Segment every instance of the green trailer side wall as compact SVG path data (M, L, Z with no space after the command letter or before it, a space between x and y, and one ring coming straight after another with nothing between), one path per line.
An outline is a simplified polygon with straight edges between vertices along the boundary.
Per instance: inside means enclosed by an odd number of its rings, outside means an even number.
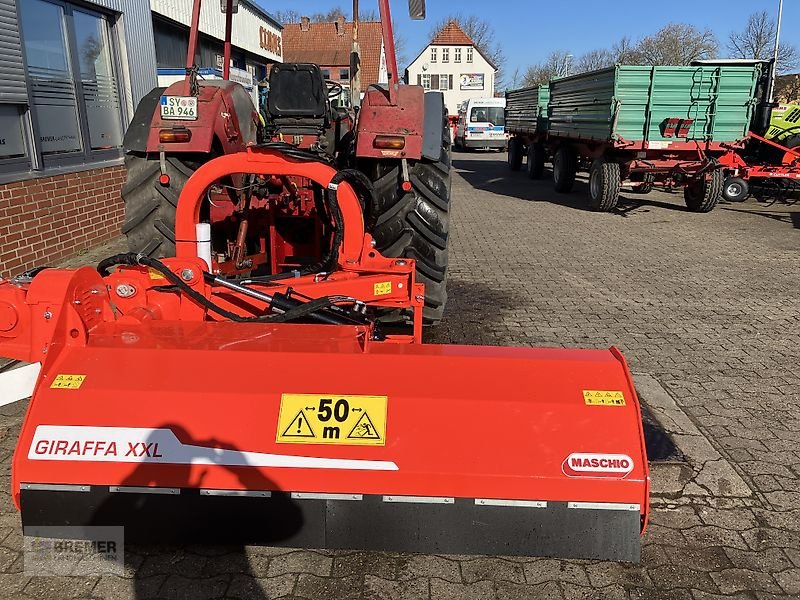
M550 91L548 84L506 91L506 106L505 113L506 129L510 132L532 134L546 132L548 121L548 106Z
M556 80L550 83L549 129L551 134L584 139L640 141L676 141L676 137L666 138L662 135L664 121L669 118L695 119L687 139L701 141L732 142L742 139L748 131L754 108L753 97L760 70L759 66L619 66Z
M547 131L549 122L548 119L550 95L550 89L549 84L538 85L538 131Z

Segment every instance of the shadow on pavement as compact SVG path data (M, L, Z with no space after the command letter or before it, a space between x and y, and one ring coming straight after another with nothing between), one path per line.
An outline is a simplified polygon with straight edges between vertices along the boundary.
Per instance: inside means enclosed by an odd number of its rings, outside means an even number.
M476 159L464 158L463 155L454 154L452 163L462 177L475 189L488 191L500 195L529 201L546 202L588 212L594 212L588 205L586 184L578 180L572 193L563 194L556 192L553 187L551 170L547 168L541 180L530 180L524 170L516 173L510 171L502 153L497 160ZM635 212L647 212L647 208L658 208L681 212L687 212L686 206L648 199L644 196L621 196L618 208L611 214L626 217Z
M144 560L134 568L134 591L136 599L174 597L223 597L234 596L265 600L269 597L256 582L246 550L248 544L274 545L292 538L303 528L304 520L301 510L287 493L278 491L277 485L263 475L259 469L247 465L246 458L235 467L225 460L209 460L208 448L239 452L232 444L214 439L193 440L181 426L171 423L158 428L171 430L181 442L181 450L197 449L197 456L181 456L182 460L196 464L162 464L155 470L152 462L141 462L120 485L129 488L132 493L109 493L91 516L91 525L124 525L126 546L133 555L144 556ZM200 495L209 468L225 467L247 491L271 492L260 496ZM200 570L191 567L192 558L197 562L203 561L205 574L234 575L239 582L253 582L244 590L231 590L227 577L199 578ZM179 488L181 494L155 493L136 493L133 488ZM167 580L152 577L153 573L139 572L149 561L159 563L159 575L165 575ZM224 561L224 565L207 565L215 560ZM157 442L154 436L147 444Z
M450 273L447 282L448 300L442 322L436 326L425 329L424 334L425 343L439 344L498 345L497 335L490 331L494 327L501 326L510 314L525 303L525 298L515 293L512 287L497 289L481 281L471 281L460 278L458 274Z
M741 208L735 208L729 205L717 207L723 210L732 212L743 213L763 217L791 225L795 229L800 229L800 210L782 212L778 211L761 211L757 209L751 210L745 207Z

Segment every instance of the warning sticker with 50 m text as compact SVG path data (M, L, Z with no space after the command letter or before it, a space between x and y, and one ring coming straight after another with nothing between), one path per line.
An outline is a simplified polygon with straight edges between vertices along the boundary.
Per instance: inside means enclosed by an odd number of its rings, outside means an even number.
M276 437L277 443L364 445L384 446L386 437L387 405L388 398L384 396L301 394L282 394Z

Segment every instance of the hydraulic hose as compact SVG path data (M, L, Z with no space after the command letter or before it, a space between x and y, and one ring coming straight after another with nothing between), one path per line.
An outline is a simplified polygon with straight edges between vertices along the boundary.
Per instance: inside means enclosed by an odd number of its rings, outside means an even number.
M303 318L308 318L319 323L339 325L356 323L365 324L370 322L359 315L331 311L335 307L334 298L324 297L306 302L281 294L267 294L248 289L235 283L208 273L202 273L206 280L213 284L219 285L254 297L268 304L270 310L278 313L251 317L243 317L219 306L191 287L161 261L141 254L131 253L122 253L105 259L98 264L97 270L103 276L109 275L109 268L118 265L143 266L155 269L180 291L208 310L234 322L286 322Z

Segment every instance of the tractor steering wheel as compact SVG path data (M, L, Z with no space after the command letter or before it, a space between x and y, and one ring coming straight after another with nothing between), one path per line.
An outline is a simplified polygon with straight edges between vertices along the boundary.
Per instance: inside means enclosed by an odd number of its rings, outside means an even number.
M335 98L342 94L344 88L341 84L335 81L330 80L326 80L327 88L327 98L331 99Z

